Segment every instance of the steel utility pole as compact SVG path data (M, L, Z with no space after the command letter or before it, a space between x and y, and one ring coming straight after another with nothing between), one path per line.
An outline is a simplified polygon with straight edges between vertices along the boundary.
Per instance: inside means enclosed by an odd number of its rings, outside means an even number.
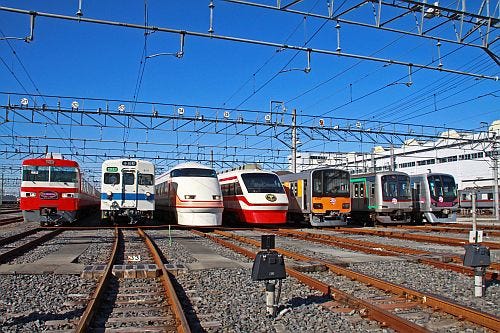
M293 109L292 114L292 159L291 164L293 174L297 172L296 162L297 163L297 142L296 121L296 109Z
M500 218L499 199L499 191L498 168L498 157L499 159L498 152L499 154L498 145L498 136L499 135L495 134L492 152L493 172L494 192L493 190L494 206L494 214L496 222L500 222Z

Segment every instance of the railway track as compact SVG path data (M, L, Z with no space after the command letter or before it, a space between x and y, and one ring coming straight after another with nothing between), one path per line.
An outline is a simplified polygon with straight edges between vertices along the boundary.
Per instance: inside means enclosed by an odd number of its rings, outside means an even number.
M402 256L400 255L410 256L415 260L421 263L436 267L474 276L474 269L462 265L463 260L460 256L450 255L444 255L428 251L378 243L333 236L333 235L322 234L293 230L281 229L277 230L259 229L254 230L264 232L271 232L280 236L291 237L311 241L342 248L382 256ZM490 280L494 280L498 279L498 272L500 269L500 263L492 263L486 274L486 278ZM450 260L456 264L446 263L445 260ZM440 256L441 259L432 259Z
M468 235L471 230L471 226L464 228L461 227L443 226L426 225L420 226L412 226L407 225L403 226L396 226L394 227L409 230L416 230L424 232L436 232L451 233L466 234ZM478 229L482 229L485 235L489 236L498 237L500 236L500 230L490 230L490 226L479 226Z
M23 221L23 217L10 217L12 218L7 218L0 220L0 226L6 225L14 223L21 222Z
M162 263L160 256L151 240L140 228L137 232L115 228L115 240L112 253L96 289L90 298L88 305L75 328L76 332L100 331L121 332L190 332L190 329L174 290L168 273Z
M500 325L500 319L492 315L462 306L436 296L416 291L405 287L368 276L339 266L327 261L320 260L282 249L275 249L280 253L291 259L299 261L311 261L320 262L332 273L360 282L369 288L377 289L369 292L372 296L367 298L359 298L333 287L331 284L320 279L301 273L287 267L287 273L313 288L333 297L332 310L341 312L355 309L363 315L378 321L383 326L387 326L398 331L427 332L429 328L438 325L435 321L445 317L445 313L453 316L452 320L456 321L456 326L460 326L464 319L470 322L469 327L485 327L496 331ZM255 252L234 244L237 241L250 246L259 247L261 242L224 231L215 231L216 236L199 232L195 233L209 238L250 258L254 258ZM439 309L439 315L434 314ZM444 321L451 319L447 317Z
M335 228L322 228L328 230L352 234L381 236L385 237L402 239L415 241L420 242L427 242L431 243L455 246L463 246L469 244L468 239L462 239L445 237L424 235L407 232L393 231L389 231L370 229L350 228L339 227ZM500 249L500 243L494 242L481 242L481 244L486 246L492 249Z
M45 230L40 228L37 228L18 234L0 240L0 260L0 264L7 262L12 259L23 254L24 253L31 250L55 237L63 232L64 229Z

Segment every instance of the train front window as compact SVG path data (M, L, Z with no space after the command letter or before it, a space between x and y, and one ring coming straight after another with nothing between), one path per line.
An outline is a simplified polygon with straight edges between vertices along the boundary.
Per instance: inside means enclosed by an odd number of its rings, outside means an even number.
M105 173L104 176L104 184L108 184L115 185L120 183L120 174L118 173Z
M278 176L273 174L258 173L254 174L250 173L245 173L241 175L244 185L245 183L248 193L284 193L284 190Z
M153 185L153 181L154 177L152 174L145 174L139 173L138 178L138 184L148 186Z
M123 175L123 181L124 185L133 185L135 181L135 178L134 173L126 172L124 172Z
M78 172L77 168L71 167L51 167L50 176L50 181L54 182L58 182L75 183L78 181Z
M410 184L410 180L409 176L399 175L387 175L381 177L382 185L382 193L384 201L389 201L393 199L408 200L411 198Z
M330 170L323 170L313 171L312 179L313 183L313 196L326 196L331 197L338 196L349 197L349 173L342 170L338 170L332 169Z
M430 192L431 197L435 200L439 200L439 196L448 201L457 199L457 191L455 182L453 177L448 175L428 175L428 181Z
M171 177L200 177L217 178L217 174L216 174L215 170L211 169L193 168L183 168L181 169L175 169L171 171Z
M23 181L49 181L49 167L45 166L23 166Z

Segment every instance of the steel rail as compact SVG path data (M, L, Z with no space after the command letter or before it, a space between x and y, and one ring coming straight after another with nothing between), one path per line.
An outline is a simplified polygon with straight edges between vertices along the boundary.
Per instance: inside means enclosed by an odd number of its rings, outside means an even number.
M449 238L434 236L421 235L410 233L390 231L386 231L369 229L358 229L339 227L341 228L331 229L332 230L347 233L364 234L396 238L400 239L411 240L421 242L429 242L439 244L449 245L456 246L463 246L470 243L466 240L453 238ZM494 242L481 242L480 244L487 246L491 249L500 249L500 243ZM330 230L330 228L323 228L327 230Z
M8 237L2 238L0 240L0 246L1 246L14 242L18 240L26 237L39 232L45 229L39 228L33 228L35 229L28 230Z
M331 263L325 260L320 260L282 249L275 248L276 251L288 257L299 260L315 261L324 264L331 271L335 273L349 278L378 288L385 291L404 296L413 300L418 301L422 304L436 309L440 309L447 313L457 317L491 329L497 331L500 326L500 318L480 311L447 301L437 296L407 288L390 282L385 281L360 273L352 271ZM260 242L227 232L215 231L218 234L255 246L260 246Z
M439 67L440 66L431 66L415 63L401 61L354 54L345 53L338 51L311 48L303 46L289 45L281 43L272 42L250 39L206 33L161 27L113 21L88 18L77 16L72 16L34 11L20 9L0 6L0 11L5 11L20 14L66 20L72 21L114 26L157 32L161 32L178 34L182 36L190 36L221 40L272 47L279 49L290 49L309 53L313 53L337 56L377 62L389 64L437 71L441 72L450 73L498 81L500 77L473 73Z
M470 230L472 230L472 222L468 224L466 223L453 223L453 225L450 225L450 223L438 223L432 225L434 226L445 226L451 228L455 227L458 228L467 228ZM478 227L482 227L487 228L491 230L495 230L498 231L500 230L500 226L498 225L489 225L481 224L481 221L478 221Z
M0 221L0 226L6 225L18 222L21 222L25 219L22 217L12 217L14 218L9 218L1 220Z
M445 232L463 234L468 234L471 230L471 228L465 229L467 228L447 227L440 227L431 225L415 226L411 226L407 225L409 226L397 226L398 229L402 229L415 230L426 232ZM496 230L483 230L483 234L496 237L500 237L500 231Z
M331 245L356 251L383 256L401 256L402 254L409 255L414 259L421 263L436 267L442 269L450 270L471 276L475 275L474 269L470 267L442 262L434 259L422 257L422 255L436 255L429 251L408 248L365 241L343 238L330 235L282 229L277 230L259 229L254 230L264 232L271 232L281 236L286 236ZM486 271L486 278L489 280L496 280L498 277L498 272ZM456 263L463 263L463 259L458 256L449 256ZM494 270L498 270L500 264L494 263L489 267Z
M176 318L178 332L187 333L191 332L187 319L183 310L172 283L170 279L170 276L164 265L155 245L147 234L140 228L138 228L137 231L140 236L146 244L151 254L156 265L160 268L162 273L160 279L164 288L165 297L167 298Z
M50 232L24 244L11 250L4 253L0 254L0 263L4 263L13 258L20 255L25 252L53 238L64 231L63 229L57 229Z
M308 286L321 292L324 294L328 294L335 300L367 310L367 316L381 323L381 325L390 327L401 332L429 332L428 330L408 320L397 316L392 313L373 304L346 293L327 284L291 268L286 268L287 274L297 279ZM257 255L253 252L217 237L198 231L192 230L193 233L210 239L224 246L253 259ZM224 232L219 233L224 236Z
M115 235L114 243L111 254L110 258L104 272L99 281L95 291L90 299L84 312L81 317L75 330L76 333L83 333L88 331L90 323L101 302L102 296L105 290L105 288L112 274L112 268L116 259L118 246L121 239L119 229L115 227L114 237Z
M20 209L16 209L12 210L12 209L10 210L0 210L0 215L14 213L20 213L21 211Z

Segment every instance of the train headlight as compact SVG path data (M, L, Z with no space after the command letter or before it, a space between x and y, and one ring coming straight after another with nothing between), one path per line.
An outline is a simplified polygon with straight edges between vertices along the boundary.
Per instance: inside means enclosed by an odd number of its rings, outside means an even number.
M342 205L342 209L349 209L350 208L350 204L348 203L343 203Z
M75 196L75 194L73 193L62 193L62 198L74 198Z
M107 194L107 198L110 200L112 200L113 193L110 191L109 191L105 194Z
M146 197L150 197L151 195L151 193L149 192L147 192L145 193Z
M219 195L213 195L213 200L221 200L221 196Z
M185 195L184 198L187 199L195 199L196 195Z
M323 207L322 203L313 203L313 208L316 209L323 209Z

